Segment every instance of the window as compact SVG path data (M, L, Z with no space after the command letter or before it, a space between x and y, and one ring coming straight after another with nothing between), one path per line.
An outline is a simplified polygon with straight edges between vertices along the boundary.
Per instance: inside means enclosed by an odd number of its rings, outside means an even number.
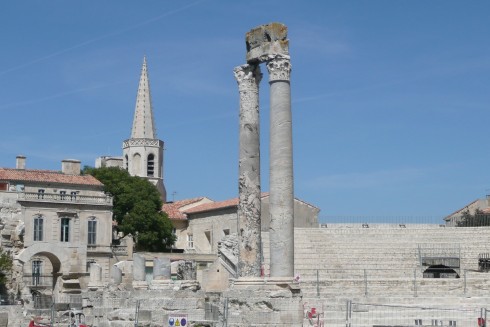
M147 176L151 176L150 177L154 176L154 156L153 154L149 154L148 156L147 167Z
M126 154L125 159L125 167L126 171L129 171L128 154L127 156Z
M33 285L40 285L40 281L42 272L42 261L40 260L33 260L32 263L32 281Z
M230 229L223 229L223 233L225 237L226 236L230 235Z
M43 189L38 189L38 199L43 199L44 197L45 190Z
M75 201L77 197L77 193L76 191L72 191L71 193L70 191L70 199L71 201Z
M90 245L95 245L96 243L96 233L97 221L95 220L92 220L88 221L88 239L87 244Z
M36 241L43 241L43 217L39 217L39 216L34 218L34 229L33 227L34 233L33 240Z
M193 236L192 234L188 234L187 236L188 246L189 249L193 249L194 247Z
M70 219L68 218L61 218L61 236L60 241L63 242L69 242L69 233Z
M66 196L66 191L60 191L60 198L61 200L65 200Z

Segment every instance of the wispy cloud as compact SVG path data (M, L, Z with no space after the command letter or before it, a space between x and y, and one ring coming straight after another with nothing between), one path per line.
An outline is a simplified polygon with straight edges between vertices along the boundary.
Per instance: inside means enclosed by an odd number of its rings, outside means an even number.
M3 109L8 109L16 107L35 104L47 101L54 99L63 97L75 94L89 91L108 87L121 84L127 83L129 81L121 81L117 82L92 86L90 87L80 88L72 90L51 95L39 98L22 101L0 105L0 111Z
M343 32L333 30L323 26L316 26L308 24L304 24L302 27L296 26L291 32L289 38L294 40L294 49L314 53L316 56L321 55L333 56L350 54L353 50L352 46L346 39Z
M96 42L112 37L137 29L146 25L150 24L177 13L179 13L197 5L208 0L199 0L183 6L163 13L159 15L138 23L128 27L117 30L113 32L108 33L95 38L90 39L80 43L57 51L52 53L32 60L16 66L12 67L0 72L0 76L8 73L14 71L24 68L42 61L56 57L60 55L89 45Z

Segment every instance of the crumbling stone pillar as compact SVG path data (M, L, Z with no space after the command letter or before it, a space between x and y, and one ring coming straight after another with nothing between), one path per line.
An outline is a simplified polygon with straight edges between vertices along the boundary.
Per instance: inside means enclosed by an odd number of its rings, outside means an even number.
M259 84L262 76L259 66L246 64L235 68L234 74L238 84L240 97L239 130L239 192L238 215L238 231L239 261L237 271L239 277L260 277L261 265L261 223L260 219L261 207L260 164L259 97Z
M293 170L292 137L292 121L290 87L290 76L291 68L289 56L283 55L276 55L266 63L269 74L270 92L270 196L270 243L271 277L283 277L294 276L294 203Z

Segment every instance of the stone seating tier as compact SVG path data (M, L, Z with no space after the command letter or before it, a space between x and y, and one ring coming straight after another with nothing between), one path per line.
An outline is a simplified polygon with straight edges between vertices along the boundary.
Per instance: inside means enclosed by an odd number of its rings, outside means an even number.
M305 229L295 228L295 272L301 276L301 287L304 302L316 304L319 309L323 305L328 314L327 321L334 325L345 325L345 304L347 300L364 303L423 306L431 307L436 306L465 308L486 307L490 301L490 274L478 272L478 254L483 253L490 253L490 228L445 228L433 225L408 226L404 229L396 225L390 228L367 228L357 227ZM441 256L457 253L460 258L460 278L445 278L437 279L423 278L423 270L420 266L419 247L424 251L437 253ZM268 244L268 233L262 233L266 274L269 265ZM430 324L430 316L411 317L427 320ZM381 317L379 323L386 322L386 317ZM457 326L461 326L465 323L460 319ZM386 315L394 315L388 309ZM367 325L371 326L375 322L371 321Z

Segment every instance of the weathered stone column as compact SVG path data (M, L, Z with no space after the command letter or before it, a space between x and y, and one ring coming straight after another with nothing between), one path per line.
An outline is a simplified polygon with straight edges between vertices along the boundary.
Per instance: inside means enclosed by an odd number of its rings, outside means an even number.
M271 277L285 277L294 276L294 196L292 142L292 117L291 110L290 77L291 68L289 56L278 54L271 57L266 64L269 73L270 93L270 196L270 247Z
M138 289L147 289L148 285L146 281L145 261L145 257L139 254L133 254L133 280L132 282L133 288Z
M260 218L261 208L260 163L259 98L259 84L262 76L259 66L246 64L235 68L234 74L238 84L240 97L239 128L239 192L238 215L238 238L239 254L238 277L260 277L261 265L261 222Z
M111 278L114 285L118 285L121 284L122 280L122 271L117 265L113 265L111 268Z
M171 263L169 258L154 258L153 263L153 280L170 280L171 278Z

